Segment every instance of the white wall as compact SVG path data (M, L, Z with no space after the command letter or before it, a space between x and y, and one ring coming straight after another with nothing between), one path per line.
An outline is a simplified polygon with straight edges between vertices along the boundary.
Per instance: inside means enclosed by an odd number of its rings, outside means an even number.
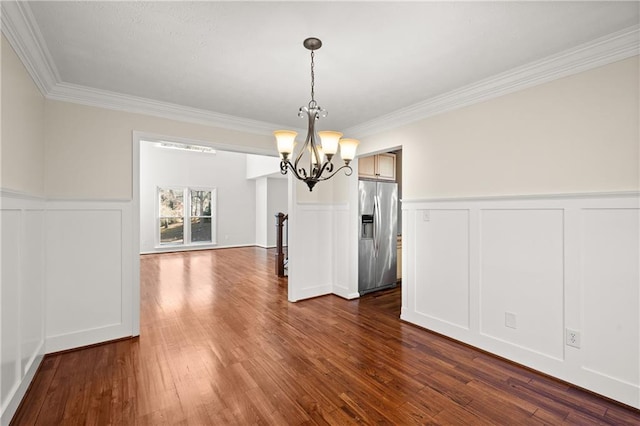
M247 178L252 179L269 176L274 177L281 174L280 169L280 159L277 157L271 157L260 155L246 154L247 166Z
M256 233L255 237L256 245L263 247L267 247L268 245L268 178L265 177L255 178L256 207L255 210L255 225Z
M286 177L281 174L280 169L280 159L277 157L271 157L260 155L247 154L247 178L255 180L256 190L256 245L263 247L275 247L276 243L276 238L275 215L280 212L288 214L288 186Z
M159 247L157 215L158 208L157 187L177 187L216 188L217 196L216 226L217 244L209 245L198 245L199 248L251 245L255 244L256 188L253 181L246 178L246 154L218 151L214 154L162 148L151 142L142 142L140 153L140 207L141 253L174 250L181 247Z
M0 173L0 343L0 425L8 424L42 359L45 348L44 230L45 202L42 197L44 185L44 99L3 35L1 45L1 76L2 96L1 100Z
M624 191L640 189L639 143L640 117L639 56L631 58L477 104L432 117L382 133L362 138L359 155L402 145L404 174L403 197L409 199L503 195Z
M267 242L267 247L275 247L277 242L276 237L277 232L275 216L280 212L288 215L288 182L286 179L278 178L267 178L267 204L265 222L266 220Z
M258 150L260 154L276 153L275 143L272 136L258 135L155 117L64 102L46 100L46 126L47 130L45 188L47 196L65 199L113 199L120 200L132 198L132 131L158 135L171 139L185 139L199 141L212 145L225 145L249 152Z
M2 124L1 128L2 148L0 152L0 188L10 189L32 195L42 196L44 192L44 126L45 104L44 98L35 85L24 67L3 35L1 39L2 65L1 81L2 91Z

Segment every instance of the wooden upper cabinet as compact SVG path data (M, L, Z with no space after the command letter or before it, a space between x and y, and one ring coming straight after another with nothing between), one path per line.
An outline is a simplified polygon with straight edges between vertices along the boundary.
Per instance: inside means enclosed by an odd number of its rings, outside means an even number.
M396 181L396 155L391 153L384 153L367 157L359 158L358 168L359 172L359 177L364 178Z
M376 156L377 158L377 177L380 179L390 180L395 181L396 177L396 155L389 153L384 153Z
M370 156L368 157L359 158L358 163L359 177L369 178L374 179L377 177L376 174L375 156Z

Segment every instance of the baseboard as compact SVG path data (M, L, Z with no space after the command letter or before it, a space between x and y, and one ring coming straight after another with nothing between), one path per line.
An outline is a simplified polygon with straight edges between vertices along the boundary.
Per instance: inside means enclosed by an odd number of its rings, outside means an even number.
M27 393L44 357L43 353L35 356L20 383L0 418L0 426L8 426L19 407L24 397Z
M46 354L64 351L81 347L89 346L119 339L131 337L131 331L130 326L126 326L122 324L117 324L93 329L83 330L71 333L52 336L47 336L46 341Z
M357 292L349 292L349 288L334 286L333 289L333 294L344 299L349 300L350 300L361 297L359 296L361 295Z
M290 295L289 302L297 302L306 299L332 294L332 285L323 285L321 286L312 287L299 290L294 296Z
M222 249L234 248L253 247L262 247L255 244L239 244L237 245L213 245L191 246L179 247L181 246L174 246L163 248L159 248L152 250L145 250L140 252L141 255L152 254L167 253L189 251L213 250Z

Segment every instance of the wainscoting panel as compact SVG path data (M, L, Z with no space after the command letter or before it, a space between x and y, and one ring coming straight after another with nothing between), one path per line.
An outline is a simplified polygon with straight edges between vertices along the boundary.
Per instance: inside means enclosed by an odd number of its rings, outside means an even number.
M415 313L465 329L469 329L469 211L465 209L418 209L415 216L415 249L419 256L416 260L415 273L421 280L415 288Z
M47 304L46 314L47 332L47 353L132 335L132 291L133 279L132 272L133 258L131 234L131 208L128 202L55 201L47 204L46 230Z
M638 240L640 233L640 209L595 208L582 210L582 256L581 267L583 302L582 308L585 313L582 329L582 349L584 353L584 368L595 374L628 383L637 387L640 383L640 323L638 317L638 309L640 273L639 266L640 252Z
M44 210L25 210L23 214L24 234L22 252L27 255L21 255L22 282L20 303L21 319L21 366L23 376L27 372L37 355L41 353L45 337L44 322L45 302L44 285L45 279L43 266L45 262L44 245Z
M288 298L291 302L332 293L333 284L333 268L334 256L332 252L333 245L334 205L322 204L295 204L294 212L289 213L289 290Z
M2 381L0 389L0 397L4 403L9 401L16 389L21 379L20 368L20 298L21 276L20 266L21 226L22 212L18 210L2 210L2 258L1 329L2 344L0 355L2 360L0 374Z
M487 210L480 211L480 329L482 334L532 350L546 356L558 359L563 359L563 296L564 292L563 261L563 209L515 209Z
M640 196L635 193L585 194L433 200L403 200L403 306L401 318L640 409ZM569 346L566 338L567 329L578 333L578 341Z
M332 261L335 266L333 269L333 293L339 296L347 299L351 299L359 297L357 286L357 280L349 280L352 276L351 265L351 255L354 249L357 255L357 243L355 248L351 246L354 240L350 230L350 216L349 205L336 205L333 214L333 224L331 231L333 234Z
M31 381L43 357L44 351L44 255L43 240L44 200L30 195L0 190L0 233L1 237L0 258L1 283L0 300L0 425L7 425L15 412Z

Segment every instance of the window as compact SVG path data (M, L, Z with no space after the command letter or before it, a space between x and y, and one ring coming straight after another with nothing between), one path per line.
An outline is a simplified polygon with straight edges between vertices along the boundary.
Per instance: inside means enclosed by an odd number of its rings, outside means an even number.
M215 215L216 189L172 188L158 188L159 212L159 245L180 245L215 244Z
M211 205L212 191L202 190L190 190L191 197L191 242L212 242L212 222Z
M160 244L180 244L184 242L184 190L164 189L159 189L160 209Z

